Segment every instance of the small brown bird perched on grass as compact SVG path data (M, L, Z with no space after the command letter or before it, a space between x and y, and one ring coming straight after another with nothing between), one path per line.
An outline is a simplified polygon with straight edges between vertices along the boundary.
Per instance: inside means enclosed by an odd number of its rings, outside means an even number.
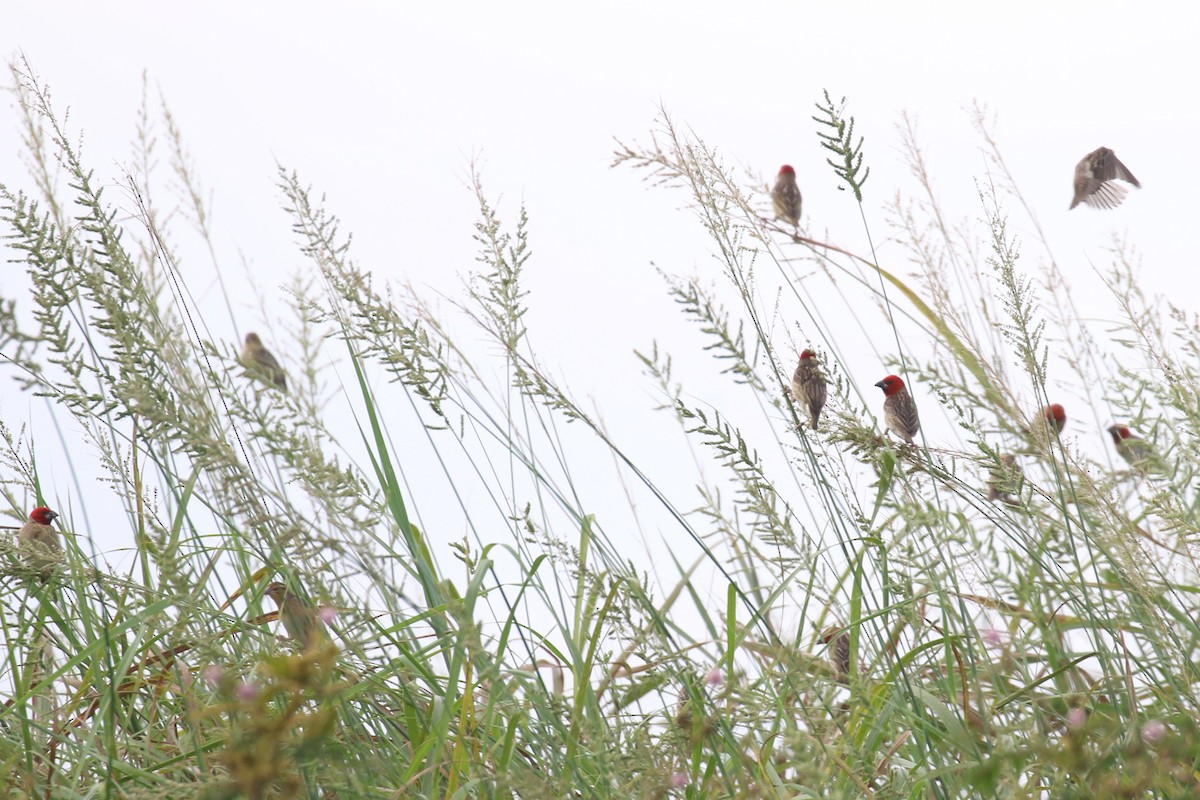
M246 334L244 345L240 358L241 363L257 377L265 379L281 390L286 391L287 387L286 373L271 352L267 350L256 333L251 332Z
M1037 448L1043 451L1048 450L1059 437L1066 424L1067 420L1064 407L1060 404L1054 403L1039 410L1032 418L1027 430Z
M849 633L845 628L838 626L831 626L821 633L819 641L824 644L833 643L831 650L831 662L834 668L837 682L848 686L851 669L850 655L851 643Z
M993 467L989 472L988 485L988 499L993 502L1000 501L1013 504L1013 495L1019 495L1024 481L1024 474L1022 468L1016 462L1016 456L1010 453L1006 453L999 456L999 464Z
M1127 426L1115 424L1107 429L1112 439L1118 453L1126 462L1139 471L1164 472L1164 466L1153 445L1135 434Z
M314 608L289 591L283 583L273 582L265 589L265 594L275 601L279 608L279 618L289 636L307 649L328 639L328 635L325 625Z
M819 417L827 397L827 383L818 366L815 352L806 348L802 353L792 379L792 391L795 399L809 414L812 431L818 430Z
M783 219L797 229L802 209L802 197L797 183L795 170L792 166L785 164L780 168L776 182L771 192L771 196L777 219Z
M889 375L875 385L883 390L885 395L884 408L884 417L885 427L904 439L907 444L914 444L914 438L919 431L919 418L916 406L902 379L895 375Z
M46 506L39 506L30 513L30 519L18 530L18 548L29 565L36 569L48 569L61 560L63 551L60 542L59 534L50 524L57 518L58 514Z

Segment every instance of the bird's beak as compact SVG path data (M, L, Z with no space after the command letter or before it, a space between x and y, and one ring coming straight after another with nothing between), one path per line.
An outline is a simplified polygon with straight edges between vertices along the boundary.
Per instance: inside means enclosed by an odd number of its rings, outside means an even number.
M881 388L885 388L885 381L881 381L874 384L877 387Z
M56 519L58 518L59 514L56 512L51 511L49 514L50 520L52 522Z

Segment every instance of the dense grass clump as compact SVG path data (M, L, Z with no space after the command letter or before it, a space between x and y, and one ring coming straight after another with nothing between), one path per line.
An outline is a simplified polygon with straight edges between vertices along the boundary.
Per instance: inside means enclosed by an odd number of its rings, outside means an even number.
M916 137L904 128L903 152L924 196L891 206L889 234L905 244L909 273L770 222L763 187L736 178L713 149L662 118L649 145L618 144L615 161L685 199L707 236L721 282L664 275L667 291L701 334L697 347L746 398L730 409L699 403L675 381L672 357L654 342L638 355L650 386L666 399L658 415L696 449L664 454L674 475L695 473L694 492L676 497L541 364L522 278L532 253L525 213L507 225L476 177L478 263L462 299L445 315L414 290L380 285L354 258L348 237L299 176L281 168L278 187L307 265L279 304L253 326L236 319L232 274L213 264L225 309L199 304L178 226L190 220L203 252L215 253L201 191L172 117L143 111L136 139L141 156L114 205L28 65L13 68L33 188L0 185L2 233L28 281L7 281L0 303L0 354L22 396L43 398L45 415L28 421L4 406L3 487L15 526L42 502L59 510L65 555L47 570L10 543L1 550L0 779L11 797L602 797L1174 797L1198 794L1196 488L1200 336L1190 309L1149 307L1120 245L1106 280L1125 317L1098 336L1076 312L1045 240L1036 272L1009 229L1006 207L1029 207L1015 190L980 190L985 240L963 238L940 211ZM887 323L864 334L919 397L924 441L900 446L874 420L878 391L860 382L841 320L869 306ZM1157 446L1154 464L1100 462L1075 436L1040 436L1030 417L1067 393L1079 429L1099 413L1128 424ZM849 202L864 203L871 155L842 106L825 97L815 108L816 132ZM818 352L831 397L817 433L788 394L796 340ZM287 370L286 387L239 360L242 335L255 329ZM979 115L996 185L1016 186ZM642 524L676 547L646 553L629 531ZM483 331L487 369L462 342ZM600 504L591 482L618 488Z

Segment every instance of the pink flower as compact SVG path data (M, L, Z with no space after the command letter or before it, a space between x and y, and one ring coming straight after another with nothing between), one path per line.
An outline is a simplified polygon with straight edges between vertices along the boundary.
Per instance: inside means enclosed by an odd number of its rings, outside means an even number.
M338 616L338 611L336 608L329 606L323 606L318 609L317 614L318 616L326 625L330 625Z
M687 786L691 782L686 772L678 771L673 773L670 779L670 788L675 789L681 789Z
M259 688L256 684L245 681L241 681L236 688L235 693L238 699L244 702L249 702L253 700L258 696Z
M1005 631L992 628L982 631L982 637L986 646L997 648L1001 648L1007 646L1010 640L1009 634Z
M1072 708L1067 716L1067 723L1069 728L1073 730L1079 730L1083 728L1087 721L1088 714L1086 710L1082 708Z
M707 684L710 686L721 686L725 681L723 673L719 668L713 668L708 674L706 678Z
M217 686L223 678L224 672L220 666L214 664L206 666L202 672L203 679L212 686Z
M1167 732L1167 727L1161 720L1150 720L1142 727L1141 734L1142 740L1149 745L1154 745L1160 742L1165 736Z

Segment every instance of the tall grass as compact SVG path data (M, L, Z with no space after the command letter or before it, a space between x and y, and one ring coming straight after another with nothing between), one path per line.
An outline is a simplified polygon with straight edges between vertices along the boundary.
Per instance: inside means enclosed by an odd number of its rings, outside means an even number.
M523 271L532 254L526 215L507 225L476 174L478 264L467 290L447 315L411 288L381 286L354 258L348 237L300 176L281 168L277 183L308 266L287 295L288 317L256 325L291 373L287 394L256 380L237 363L236 279L219 265L199 182L171 114L143 109L125 195L114 205L28 64L12 67L33 187L0 186L0 217L29 287L0 303L0 353L22 392L45 399L45 415L28 424L5 403L3 488L16 525L40 501L63 512L67 557L49 575L30 567L12 546L1 553L5 704L0 709L0 772L11 797L1166 797L1196 793L1196 598L1197 328L1187 308L1160 315L1140 294L1127 251L1118 245L1105 282L1126 313L1117 333L1098 337L1077 311L1043 235L1037 271L1009 229L1010 208L1028 213L980 111L976 122L993 167L978 194L989 237L965 238L941 210L912 126L901 126L902 153L924 195L890 208L890 234L905 243L909 271L878 263L864 213L865 253L780 229L765 217L762 187L739 182L714 150L663 115L649 145L619 144L614 160L685 198L710 241L723 284L664 275L666 290L699 331L699 344L746 400L725 410L694 401L675 380L671 356L652 343L639 355L650 386L666 398L660 414L703 453L693 495L674 497L540 362L527 318ZM1071 386L1076 406L1107 410L1157 442L1166 471L1151 475L1091 460L1073 436L1041 443L1025 429L1031 414ZM869 409L879 407L835 322L873 305L887 322L875 344L915 390L926 424L924 445L904 448L882 434ZM814 117L834 175L863 203L871 155L842 105L824 97ZM262 591L273 578L315 605L337 610L331 647L286 642ZM813 434L785 392L795 360L786 336L814 345L832 382L825 426ZM173 227L189 220L222 288L224 308L201 308ZM629 533L649 504L662 537L685 544L649 570ZM989 501L984 484L1004 453L1018 453L1025 477L1009 500ZM600 508L581 475L622 486L630 509ZM466 325L486 334L495 364L481 364L452 337ZM159 135L164 130L175 197L161 200ZM47 484L56 435L73 482ZM132 543L127 564L110 564L113 542ZM498 390L485 377L497 365L506 380Z

